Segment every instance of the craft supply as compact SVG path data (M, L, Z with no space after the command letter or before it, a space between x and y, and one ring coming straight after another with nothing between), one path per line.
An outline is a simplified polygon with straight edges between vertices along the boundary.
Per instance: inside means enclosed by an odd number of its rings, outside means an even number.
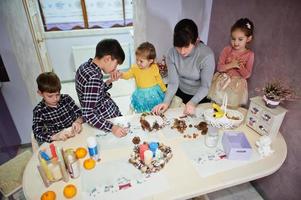
M160 148L157 148L156 152L155 159L159 161L159 160L163 158L162 152L158 149Z
M63 181L68 182L69 180L69 176L65 165L64 160L60 160L59 162L58 160L58 163L60 167L63 179Z
M41 166L46 176L49 181L53 181L54 179L51 172L48 167L47 163L45 159L41 158L40 160Z
M153 153L153 157L157 156L156 155L156 151L158 148L158 143L156 142L152 142L149 144L149 148Z
M144 152L144 164L147 165L147 166L151 164L153 156L153 152L151 150L147 150L145 151Z
M141 144L139 147L139 152L140 160L143 161L144 159L144 152L149 149L148 144Z
M64 151L64 156L66 165L71 178L75 178L79 177L80 173L80 167L78 159L77 159L73 150L74 149L68 149Z
M48 178L47 179L46 175L42 167L38 165L37 168L42 179L45 186L45 187L49 187L51 183L50 179L49 181Z
M219 137L218 136L218 129L214 127L209 126L209 129L205 139L205 144L209 147L215 147L217 146Z
M51 154L53 159L57 159L56 149L54 145L55 144L50 144L49 147L51 151Z
M243 132L237 131L224 131L224 133L222 137L222 142L223 148L227 156L227 159L232 160L247 160L251 158L252 154L252 147L249 142L247 138Z
M92 137L88 137L87 140L87 144L90 157L97 161L99 159L98 144L96 140L96 138L91 136Z
M63 154L62 149L59 147L57 147L56 150L56 154L58 158L58 160L63 162L64 164Z
M54 161L54 162L48 164L48 168L53 176L54 181L56 181L62 179L62 171L61 173L60 164L59 166L58 162Z
M156 151L156 156L157 157L153 158L153 153L151 150L145 149L148 148L148 143L144 142L143 144L138 147L136 145L133 150L133 151L130 156L129 161L132 164L143 173L149 174L151 173L155 173L159 171L164 168L165 164L173 157L173 154L170 147L166 146L162 143L158 143L158 147ZM143 161L141 158L141 152L143 152Z
M133 144L138 145L140 142L140 137L139 136L135 136L132 140Z
M152 114L154 113L148 112L150 113L142 113L140 119L141 128L144 130L147 130L148 132L155 131L153 130L158 131L160 129L164 128L167 124L166 122L167 120L166 118L162 113L158 115Z
M43 151L39 151L41 156L45 161L49 161L50 159L50 158L47 154L47 153Z

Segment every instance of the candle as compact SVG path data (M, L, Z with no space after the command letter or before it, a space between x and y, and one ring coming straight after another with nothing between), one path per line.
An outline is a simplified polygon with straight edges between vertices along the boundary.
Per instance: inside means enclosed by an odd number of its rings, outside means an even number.
M55 144L51 144L49 145L51 152L52 158L57 159L56 149L54 145Z
M58 160L64 163L64 161L62 153L62 149L59 147L57 147L56 150L56 154L58 158Z
M144 152L149 149L148 146L148 144L141 144L139 147L139 152L140 160L143 161L144 159Z
M49 161L50 159L50 158L47 154L46 152L40 150L39 152L41 156L45 161Z
M157 148L156 152L155 159L159 161L163 156L162 157L162 152Z
M43 170L46 175L46 176L49 181L53 181L53 177L51 172L48 167L47 163L45 159L41 158L40 162Z
M205 138L205 144L209 147L216 147L218 143L219 138L218 133L218 128L209 126L208 128L208 132Z
M58 162L54 162L49 164L48 163L48 167L51 172L53 176L54 180L60 180L62 177L62 173L60 168L60 164L59 166Z
M150 165L153 157L153 152L151 150L148 150L144 151L144 161L145 165Z
M156 142L152 142L149 144L149 148L153 153L153 157L157 156L156 155L156 151L158 147L158 143Z

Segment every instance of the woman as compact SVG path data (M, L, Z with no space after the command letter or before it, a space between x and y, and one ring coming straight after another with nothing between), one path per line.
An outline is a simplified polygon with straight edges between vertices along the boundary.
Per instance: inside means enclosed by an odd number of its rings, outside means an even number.
M182 99L185 106L183 113L185 115L194 115L196 107L199 103L210 102L206 97L211 84L212 79L215 67L214 55L211 49L201 42L198 41L198 29L195 23L189 19L183 19L177 23L174 29L173 43L174 47L169 50L167 55L166 62L168 69L168 86L164 101L153 109L154 114L158 114L166 111L175 95L179 96Z

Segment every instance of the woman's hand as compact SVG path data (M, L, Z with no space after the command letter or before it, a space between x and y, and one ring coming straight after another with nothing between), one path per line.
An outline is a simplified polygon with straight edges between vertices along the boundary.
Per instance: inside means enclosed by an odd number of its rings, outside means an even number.
M112 132L115 136L121 138L119 137L123 137L127 135L127 129L121 127L117 125L113 125L112 130Z
M162 103L160 104L159 104L152 109L152 112L156 114L157 115L158 115L165 112L169 106L169 104L167 103Z
M195 115L196 108L196 104L193 103L189 101L185 106L185 108L183 114L188 116L192 116Z

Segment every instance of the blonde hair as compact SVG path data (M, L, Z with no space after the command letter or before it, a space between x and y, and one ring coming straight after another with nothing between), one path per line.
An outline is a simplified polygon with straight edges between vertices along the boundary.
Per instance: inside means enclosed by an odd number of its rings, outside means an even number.
M143 42L145 43L140 44L138 48L136 50L135 55L138 56L143 57L147 59L155 59L156 57L156 53L154 45L148 42Z

